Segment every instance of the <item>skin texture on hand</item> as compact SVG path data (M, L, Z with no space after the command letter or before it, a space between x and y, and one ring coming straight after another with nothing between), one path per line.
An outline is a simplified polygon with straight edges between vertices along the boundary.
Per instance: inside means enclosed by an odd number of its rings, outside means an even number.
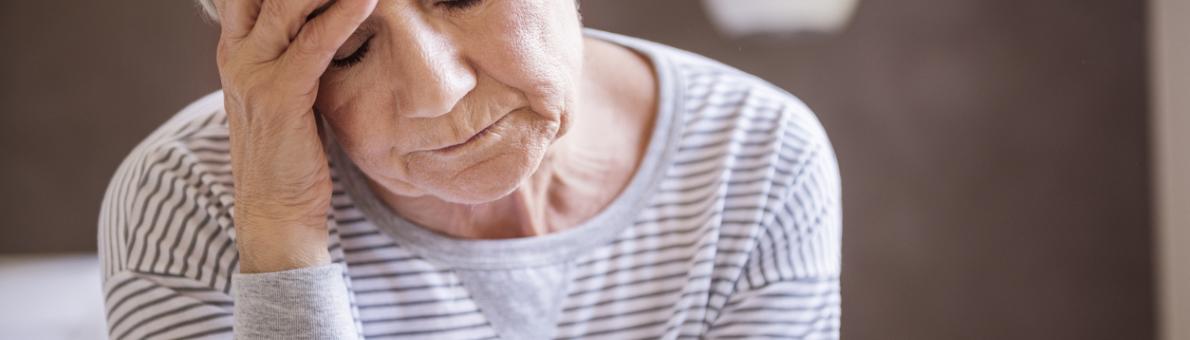
M319 89L319 80L339 47L376 6L376 0L340 0L326 8L321 14L307 21L308 16L325 4L327 0L291 0L287 1L229 0L218 5L222 22L217 57L229 123L233 175L235 183L235 219L237 242L241 256L241 271L247 273L279 271L329 263L326 241L325 214L330 204L331 183L329 171L313 108Z

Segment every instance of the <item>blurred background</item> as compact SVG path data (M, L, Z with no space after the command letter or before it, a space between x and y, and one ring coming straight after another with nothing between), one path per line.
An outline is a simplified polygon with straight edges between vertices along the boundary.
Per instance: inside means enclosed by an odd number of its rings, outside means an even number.
M1190 339L1190 182L1190 82L1190 0L898 0L707 1L679 0L588 0L581 3L587 26L665 43L711 57L768 80L799 96L816 111L836 147L844 184L843 338L853 339ZM96 219L105 187L119 162L142 138L186 104L220 87L213 57L218 29L205 21L191 1L6 1L0 2L0 102L5 110L0 116L0 216L6 217L0 236L0 339L102 339L102 304L94 255Z

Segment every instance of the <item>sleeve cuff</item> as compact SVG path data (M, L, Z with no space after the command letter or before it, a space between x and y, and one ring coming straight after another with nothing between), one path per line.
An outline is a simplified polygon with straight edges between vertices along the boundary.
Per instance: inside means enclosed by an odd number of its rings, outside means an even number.
M232 279L234 301L234 331L236 339L359 339L352 314L349 295L343 276L344 268L338 263L279 272L246 274L234 273Z

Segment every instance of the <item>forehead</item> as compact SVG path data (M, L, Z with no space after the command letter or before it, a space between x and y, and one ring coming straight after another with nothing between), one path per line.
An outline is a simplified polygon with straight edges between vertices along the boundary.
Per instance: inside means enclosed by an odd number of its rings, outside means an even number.
M477 0L479 3L468 9L452 9L442 4L459 0L380 0L375 10L360 26L356 33L379 33L386 30L398 30L411 28L452 29L464 32L468 35L475 33L493 33L497 34L539 30L572 19L578 23L577 0Z
M495 3L528 2L524 0L481 0L484 4L480 5L482 10L470 11L465 14L448 13L437 4L441 2L450 2L446 0L439 1L435 0L431 1L421 0L379 0L375 9L367 19L362 23L357 31L374 32L390 26L400 26L412 23L427 24L432 21L455 21L468 20L472 21L485 17L506 15L508 6L501 6ZM325 11L328 6L324 6L312 13L311 18ZM333 6L333 0L327 4Z

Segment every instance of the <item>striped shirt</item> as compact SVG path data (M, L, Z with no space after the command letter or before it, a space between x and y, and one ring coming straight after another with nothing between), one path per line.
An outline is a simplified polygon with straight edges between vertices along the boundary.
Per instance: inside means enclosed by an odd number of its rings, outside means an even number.
M362 185L361 175L340 152L332 151L333 205L327 220L332 265L277 273L239 275L233 218L234 205L227 121L219 91L188 106L137 146L118 169L107 191L99 219L98 233L109 334L114 339L228 338L265 331L291 338L444 339L514 339L839 338L840 329L840 266L841 224L840 185L836 159L824 130L812 112L792 95L755 77L697 55L655 43L588 29L586 34L634 49L651 59L660 85L660 103L648 148L629 186L602 212L577 227L538 237L504 240L459 240L437 234L394 215ZM283 299L303 300L310 309L287 310ZM338 326L346 333L326 333Z

